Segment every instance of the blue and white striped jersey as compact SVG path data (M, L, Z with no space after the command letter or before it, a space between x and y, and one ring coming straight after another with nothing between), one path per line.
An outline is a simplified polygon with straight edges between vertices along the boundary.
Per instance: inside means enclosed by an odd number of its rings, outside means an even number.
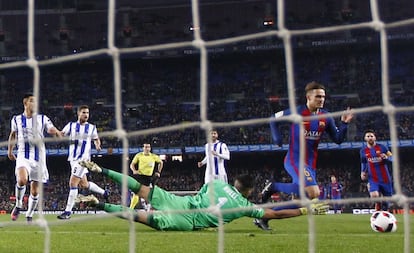
M16 132L17 144L17 158L22 158L23 157L31 161L46 161L46 150L44 142L40 141L44 138L44 132L54 127L54 126L50 119L45 115L41 114L37 114L31 117L26 117L24 114L14 115L11 121L11 131ZM39 141L36 146L36 139ZM34 123L33 119L37 119Z
M76 122L70 122L63 128L62 133L66 136L70 136L70 144L69 148L68 161L85 160L90 160L91 152L91 144L92 140L99 139L97 131L96 126L87 122L82 124L78 121Z

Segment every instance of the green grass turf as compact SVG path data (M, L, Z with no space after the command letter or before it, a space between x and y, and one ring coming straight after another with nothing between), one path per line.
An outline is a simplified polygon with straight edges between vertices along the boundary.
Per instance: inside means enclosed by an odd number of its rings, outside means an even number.
M316 252L326 253L403 252L404 248L403 235L404 229L402 216L398 215L398 231L394 233L376 233L371 230L369 223L369 215L362 215L340 214L340 215L315 216L316 232ZM67 252L129 252L130 232L129 221L113 217L106 217L102 219L94 219L98 216L86 216L95 218L90 220L85 220L85 216L75 215L70 221L61 221L56 219L56 215L47 215L50 232L50 252L62 253ZM308 221L306 216L280 220L271 220L270 225L274 229L270 232L260 230L252 224L252 219L244 218L225 225L224 251L237 253L252 252L273 252L277 253L288 252L308 252ZM218 244L218 229L189 232L163 232L157 231L138 223L133 223L135 232L135 252L166 252L170 253L177 252L183 253L188 252L217 252ZM0 215L0 251L9 253L20 252L24 253L49 252L44 250L46 230L37 225L26 226L23 216L21 222L11 222L9 215ZM414 248L414 236L411 231L410 238L411 247ZM409 219L412 227L414 224L414 218L412 214Z

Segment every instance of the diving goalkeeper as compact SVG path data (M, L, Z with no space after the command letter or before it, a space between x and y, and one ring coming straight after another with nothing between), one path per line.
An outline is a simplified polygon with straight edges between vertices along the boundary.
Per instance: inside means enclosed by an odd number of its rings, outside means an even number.
M308 214L308 209L305 207L295 209L273 210L269 208L261 208L248 201L247 198L252 192L254 187L252 178L247 175L239 175L235 181L234 186L219 180L215 180L207 184L203 185L198 194L191 196L178 196L168 192L157 186L151 188L141 184L132 177L127 176L127 183L129 189L152 205L155 210L172 212L135 211L125 206L99 202L97 198L92 195L81 198L81 201L88 202L93 206L100 210L108 212L121 212L120 217L127 219L131 213L135 222L143 223L157 230L184 231L188 231L219 226L219 210L223 211L227 209L240 209L233 212L222 212L221 215L224 224L245 216L254 218L279 219L294 217ZM95 163L90 161L82 161L81 165L93 172L101 173L118 183L121 184L125 175L115 171L101 167ZM325 203L313 203L310 207L311 214L326 214L328 207ZM216 204L211 206L211 200ZM195 210L191 213L187 210ZM185 211L179 213L178 210Z

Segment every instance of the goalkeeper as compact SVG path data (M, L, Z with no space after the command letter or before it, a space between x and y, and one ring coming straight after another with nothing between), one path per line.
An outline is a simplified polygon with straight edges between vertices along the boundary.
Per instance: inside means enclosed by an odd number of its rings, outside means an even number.
M132 213L134 221L145 224L157 230L188 231L220 226L219 216L221 216L224 224L245 216L254 218L279 219L294 217L307 214L309 210L305 207L295 209L275 210L264 208L255 207L255 205L246 199L252 192L254 187L252 178L247 175L241 175L236 178L234 186L219 180L215 180L205 185L200 189L199 193L193 196L178 196L164 190L157 186L151 187L141 184L129 175L127 179L128 188L152 205L155 210L172 212L153 212L135 211L125 206L100 202L92 195L81 198L81 201L89 203L99 209L108 212L124 212L119 216L126 219ZM90 161L82 161L81 164L93 172L101 173L115 181L121 184L125 175L115 171L101 167ZM313 203L310 209L313 214L326 214L328 207L325 203ZM222 212L221 215L216 211L221 210L232 209L237 207L239 210L232 212ZM211 206L211 200L216 204ZM125 211L130 211L131 213L125 213ZM184 211L179 214L179 210ZM195 210L190 213L189 210Z

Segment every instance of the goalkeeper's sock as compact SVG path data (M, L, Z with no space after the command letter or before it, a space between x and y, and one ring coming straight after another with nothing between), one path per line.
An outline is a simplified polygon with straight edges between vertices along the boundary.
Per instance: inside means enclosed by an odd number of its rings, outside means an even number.
M104 168L100 168L102 169L102 173L106 175L114 181L122 185L123 178L125 175L121 173L108 169ZM137 193L138 193L141 187L141 184L131 176L126 176L127 178L127 186L132 192Z
M137 194L133 194L132 199L131 197L131 202L129 207L132 209L134 209L137 204L138 204L139 200L139 196Z

